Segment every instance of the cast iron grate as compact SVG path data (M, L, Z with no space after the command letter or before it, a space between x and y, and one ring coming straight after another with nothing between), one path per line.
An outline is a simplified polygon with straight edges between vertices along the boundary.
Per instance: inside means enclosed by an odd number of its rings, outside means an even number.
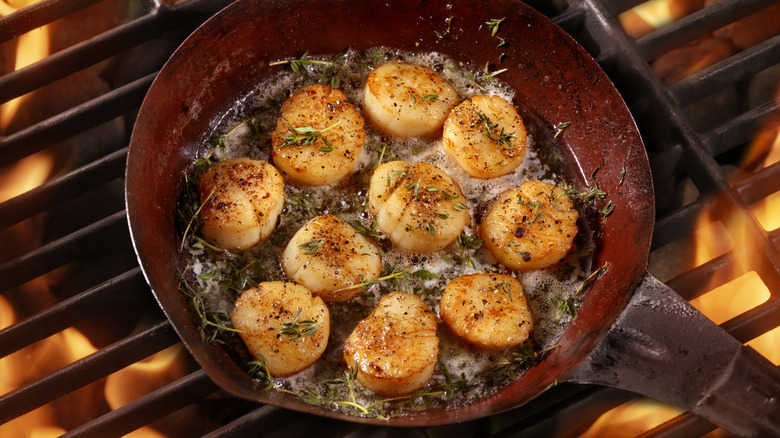
M68 169L36 188L0 204L0 288L4 298L17 304L18 321L0 331L0 357L6 357L75 325L91 334L98 350L0 397L0 424L62 398L180 342L151 295L135 259L128 235L121 188L130 129L141 100L163 62L188 33L229 1L188 0L177 4L126 0L47 0L0 19L0 43L3 49L15 43L19 36L45 24L65 22L75 14L86 14L109 3L121 5L128 13L125 21L57 51L36 64L0 76L0 103L39 89L48 90L66 78L98 66L100 72L90 79L105 83L105 91L85 95L70 106L31 117L27 123L10 128L0 140L0 161L5 169L40 151L62 156L62 150L77 149L76 159L69 159ZM779 110L776 99L739 107L735 114L705 130L694 128L690 115L697 104L729 87L738 87L779 64L780 37L775 36L670 86L660 80L648 63L663 54L738 19L776 4L776 0L725 0L635 40L625 35L616 16L642 1L634 0L553 1L531 1L532 5L559 24L594 56L618 87L633 112L648 149L655 178L658 215L651 257L689 236L702 209L716 201L725 221L727 212L747 212L752 203L780 190L780 163L730 181L726 171L730 156L741 154L765 117ZM190 360L185 375L115 410L100 406L93 417L67 427L70 436L120 436L152 423L170 436L186 435L193 412L203 417L196 434L215 436L300 435L328 431L331 436L360 436L394 431L303 415L236 399L222 393ZM611 388L560 384L521 409L465 424L403 431L404 436L572 436L585 430L600 414L637 396ZM772 293L770 300L722 324L731 334L746 342L780 325L778 230L767 232L748 214L750 237L759 247L748 261ZM689 267L665 281L688 300L707 292L705 284L726 266L737 264L735 253L729 252L696 268ZM646 433L650 436L702 436L716 427L687 413ZM33 245L11 250L16 235L27 233L29 223L41 228ZM30 290L41 276L49 278L44 298L29 298ZM684 199L685 188L694 187L694 199ZM108 322L120 327L103 334Z

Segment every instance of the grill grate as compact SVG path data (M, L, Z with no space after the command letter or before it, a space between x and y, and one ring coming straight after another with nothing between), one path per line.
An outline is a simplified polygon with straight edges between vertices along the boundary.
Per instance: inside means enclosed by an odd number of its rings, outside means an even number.
M0 204L0 240L30 223L44 226L39 244L18 254L0 255L0 286L4 298L23 302L21 320L0 331L0 358L11 355L74 326L90 328L99 350L0 396L0 422L9 421L96 382L180 342L154 301L134 258L128 235L121 188L130 127L144 95L165 58L188 33L229 1L186 0L177 4L127 1L135 15L128 22L60 51L35 64L0 77L0 102L4 103L97 64L106 65L104 71L118 70L108 91L0 137L0 163L17 163L36 153L57 148L62 142L91 135L95 128L121 118L124 126L120 141L100 141L96 155L34 189ZM689 239L701 211L716 202L724 222L732 211L747 218L748 234L761 248L750 257L748 269L756 272L771 292L770 300L724 323L723 327L744 343L780 325L780 294L779 230L766 232L749 212L749 205L780 190L779 163L730 181L725 156L744 150L765 118L779 110L777 101L771 99L746 107L720 124L697 131L690 118L691 108L726 88L741 85L780 61L780 36L766 40L681 81L667 86L651 68L651 60L736 20L775 4L778 0L725 0L634 40L623 33L617 15L642 2L638 0L560 0L556 2L530 2L585 46L608 74L629 104L648 148L655 179L658 215L651 257L663 257L668 246ZM151 423L170 436L205 435L216 437L241 436L261 430L272 436L330 431L333 436L361 436L384 432L380 428L303 415L232 398L222 392L188 358L186 373L115 410L102 405L92 417L66 428L69 436L120 436ZM624 391L603 387L560 384L521 409L464 424L403 431L424 436L571 436L581 433L601 414L637 396ZM0 44L9 44L28 31L102 2L91 0L67 1L47 0L0 19ZM722 285L735 277L719 275L739 263L733 250L697 267L688 266L665 282L689 301L707 292L714 277ZM701 436L715 429L712 424L685 413L649 432L647 436ZM153 46L161 58L144 69L127 71L123 58ZM33 307L26 295L39 276L62 277L45 288L49 294ZM100 333L109 320L127 321L107 334ZM692 200L681 199L686 184L699 194ZM157 420L183 415L172 429ZM192 409L204 419L191 427ZM95 209L81 210L87 204L104 205Z

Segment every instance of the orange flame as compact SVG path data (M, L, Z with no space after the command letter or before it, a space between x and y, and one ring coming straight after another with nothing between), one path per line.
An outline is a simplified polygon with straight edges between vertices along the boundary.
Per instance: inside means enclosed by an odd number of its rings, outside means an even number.
M748 245L747 228L751 213L766 231L780 229L780 193L776 193L750 206L750 212L738 212L727 217L718 217L714 211L708 211L700 217L693 238L695 245L695 267L728 253L733 253L737 261L734 265L735 272L717 272L710 285L703 287L709 292L691 301L692 305L716 323L720 324L762 304L770 298L770 291L756 272L748 269L747 256L751 250ZM610 410L597 419L582 437L632 437L640 435L683 413L679 408L645 398L640 398ZM660 77L672 82L708 66L730 55L718 38L710 38L690 44L663 56L654 62L653 68ZM705 0L650 0L623 14L618 18L629 36L638 38L702 7ZM753 140L745 166L754 170L780 161L780 113L769 119ZM775 364L780 365L780 326L747 343ZM710 437L725 436L723 430L716 430L706 436ZM750 26L743 26L739 31L747 31ZM780 100L780 89L776 98Z
M608 437L613 438L633 438L679 415L684 411L680 409L645 397L623 404L601 415L580 438Z
M42 26L18 37L15 70L18 70L43 59L49 54L49 38L47 26ZM25 96L21 96L6 103L0 106L0 132L6 131ZM5 16L18 10L32 5L41 0L6 0L0 3L0 16Z
M29 382L96 351L96 350L82 334L74 329L69 329L29 346L24 349L0 359L0 391L4 394L14 390ZM0 436L29 437L50 437L62 435L66 431L56 425L54 409L50 406L46 405L8 422L0 426ZM16 322L16 317L10 304L0 295L0 329L8 327Z

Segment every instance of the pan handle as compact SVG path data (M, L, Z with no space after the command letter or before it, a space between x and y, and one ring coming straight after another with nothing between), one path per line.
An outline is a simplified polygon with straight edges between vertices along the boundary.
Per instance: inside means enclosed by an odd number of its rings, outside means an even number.
M679 406L739 436L780 436L780 370L750 347L744 345L696 310L676 293L649 274L645 274L626 308L589 356L567 380L579 383L590 383L616 387L638 393Z

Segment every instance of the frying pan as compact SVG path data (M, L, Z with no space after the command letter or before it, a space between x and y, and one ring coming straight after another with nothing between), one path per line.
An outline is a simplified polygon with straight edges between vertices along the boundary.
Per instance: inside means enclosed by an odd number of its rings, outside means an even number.
M129 225L140 264L153 293L192 355L216 383L234 395L310 413L359 422L409 426L432 425L465 421L515 408L536 397L552 384L565 381L611 385L679 405L738 435L780 435L780 379L776 368L751 349L745 347L648 274L646 268L654 220L653 187L646 153L634 122L619 94L592 58L563 31L527 5L511 0L392 1L376 0L239 0L214 16L185 41L159 73L142 104L131 139L126 172L126 200ZM617 207L606 220L592 266L610 265L585 294L576 319L565 329L558 347L506 388L478 402L449 410L434 409L384 420L351 416L302 402L292 395L262 389L222 346L202 343L197 327L198 320L177 288L176 261L178 245L174 224L176 200L183 187L183 174L216 125L235 102L251 93L260 80L280 68L269 62L302 56L334 55L350 47L358 51L380 46L412 51L443 53L474 68L508 68L499 78L518 91L514 104L549 130L557 123L572 122L557 142L571 178L584 188L597 168L597 182ZM507 43L501 46L483 23L504 17L499 34Z

